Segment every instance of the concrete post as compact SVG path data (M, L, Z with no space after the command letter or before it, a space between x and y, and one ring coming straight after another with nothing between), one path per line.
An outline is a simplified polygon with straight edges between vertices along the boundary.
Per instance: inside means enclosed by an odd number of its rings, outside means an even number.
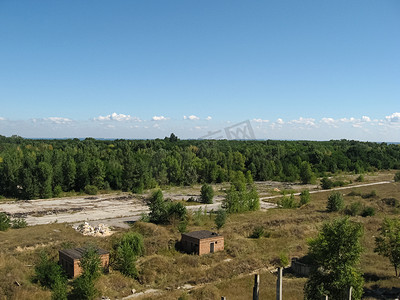
M253 300L259 300L259 288L260 278L259 274L255 274L254 280L253 295Z
M352 298L352 288L353 290L352 286L350 286L349 291L348 300L351 300Z
M328 300L328 296L327 295L323 295L325 296L322 296L322 300Z
M226 300L226 297L223 297L222 295L221 300Z
M282 300L282 269L283 269L282 267L278 267L278 275L277 279L276 294L276 300Z

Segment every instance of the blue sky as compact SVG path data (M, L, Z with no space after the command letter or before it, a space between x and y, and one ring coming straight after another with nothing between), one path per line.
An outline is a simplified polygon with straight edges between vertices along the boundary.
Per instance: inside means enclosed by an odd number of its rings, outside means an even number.
M14 134L30 137L162 138L172 132L183 138L196 138L244 120L250 120L256 137L260 139L301 139L322 140L343 138L376 141L400 141L400 1L351 0L343 1L172 1L24 1L0 0L0 134L8 136Z

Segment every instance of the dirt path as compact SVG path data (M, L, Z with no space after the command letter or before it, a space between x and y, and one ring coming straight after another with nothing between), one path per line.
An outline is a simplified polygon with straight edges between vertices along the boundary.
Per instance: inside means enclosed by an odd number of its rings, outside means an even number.
M377 185L392 183L394 182L392 181L382 181L378 182L369 183L354 185L342 187L332 188L333 189L316 190L310 191L310 194L316 193L329 192L329 191L342 190L360 187L363 187ZM266 200L271 199L282 197L282 195L276 195L272 196L260 197L261 202L262 201ZM296 196L300 195L300 192L298 192L293 194Z

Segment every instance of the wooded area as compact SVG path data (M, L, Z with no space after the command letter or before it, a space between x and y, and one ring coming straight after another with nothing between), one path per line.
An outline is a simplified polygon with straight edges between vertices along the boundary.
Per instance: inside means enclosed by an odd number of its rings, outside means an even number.
M316 176L320 177L342 171L360 173L384 169L400 169L400 146L393 144L339 140L319 142L313 141L278 141L272 140L260 141L206 140L179 140L172 133L170 138L151 140L98 140L91 138L84 139L46 140L24 139L18 136L8 137L0 136L0 196L23 199L46 198L60 195L61 192L80 191L94 187L100 189L139 192L145 189L169 185L191 185L197 183L216 183L229 181L241 171L247 177L251 176L258 181L268 180L312 182Z

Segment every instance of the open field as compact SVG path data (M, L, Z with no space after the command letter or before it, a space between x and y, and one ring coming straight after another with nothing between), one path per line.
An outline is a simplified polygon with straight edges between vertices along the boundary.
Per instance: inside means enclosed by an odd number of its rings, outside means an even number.
M261 273L260 299L275 299L275 280L273 260L283 252L290 257L301 257L307 253L307 239L315 236L323 222L343 215L339 213L327 213L325 209L330 189L311 194L311 203L298 209L274 209L231 215L220 232L225 238L225 252L200 257L181 253L175 250L175 242L179 240L180 234L175 226L157 226L153 224L137 222L132 229L117 228L117 235L128 230L134 230L142 233L145 238L146 255L138 260L139 277L138 281L124 277L119 272L115 271L101 277L97 284L102 295L108 296L112 299L121 299L132 294L131 290L150 293L131 299L175 299L187 293L187 299L219 299L222 295L230 299L247 299L251 297L253 281L253 273ZM0 232L1 247L0 254L0 299L49 299L50 293L31 282L33 267L41 250L45 250L56 258L58 249L68 246L83 246L90 241L108 250L114 236L101 238L83 236L72 229L71 223L32 226ZM386 205L381 199L392 198L400 199L400 183L389 182L371 186L355 187L347 187L341 191L345 196L346 205L358 201L365 205L375 207L376 216L363 218L358 216L350 219L363 223L364 227L363 245L365 249L360 266L365 274L365 291L400 287L400 279L394 277L394 270L387 260L373 252L375 236L384 216L396 217L400 212L399 208ZM306 279L285 272L284 281L284 299L302 299L303 295L302 289ZM265 183L255 183L262 197L277 197L267 200L275 202L282 196L273 191L274 188L299 191L303 189L302 185L284 184L276 186ZM206 215L196 222L191 214L188 231L214 228L213 216ZM380 173L366 176L365 184L393 179L393 173ZM248 238L256 226L262 226L269 236L256 239ZM183 195L187 193L174 187L166 193ZM359 196L370 192L376 190L376 196L368 198ZM108 205L114 206L111 200ZM366 299L380 299L370 297Z

